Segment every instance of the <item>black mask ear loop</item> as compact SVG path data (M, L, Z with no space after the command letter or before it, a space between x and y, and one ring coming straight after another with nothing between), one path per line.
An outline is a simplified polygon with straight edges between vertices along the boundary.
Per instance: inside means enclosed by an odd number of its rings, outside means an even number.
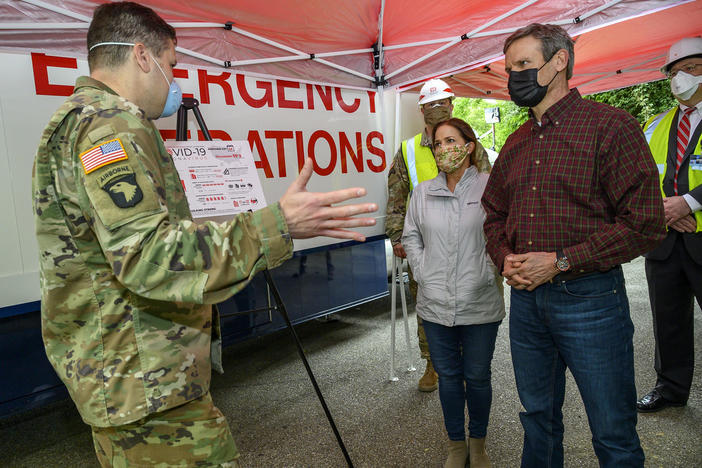
M542 86L548 88L548 86L554 81L556 77L560 72L561 71L557 71L554 75L552 79L545 85ZM544 63L537 71L537 73L549 63L553 58L556 54L554 53L551 58ZM537 85L538 83L538 73L536 79L537 81ZM538 85L541 86L543 85Z

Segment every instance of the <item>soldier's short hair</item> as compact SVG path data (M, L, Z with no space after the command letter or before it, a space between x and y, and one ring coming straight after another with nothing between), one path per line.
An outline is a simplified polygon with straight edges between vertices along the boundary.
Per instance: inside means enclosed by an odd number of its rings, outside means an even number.
M568 52L569 58L567 68L566 79L572 78L574 63L574 42L565 29L558 25L546 24L532 23L516 31L505 40L503 51L505 53L511 44L517 40L527 36L531 36L541 41L542 49L542 55L545 61L550 60L559 50L564 49Z
M111 68L116 67L124 63L130 52L130 48L118 45L106 45L89 50L93 45L105 42L143 43L155 56L159 56L169 45L168 40L176 41L176 34L175 29L163 20L156 12L149 8L132 2L104 3L95 9L92 20L87 33L88 61L91 72L94 68Z

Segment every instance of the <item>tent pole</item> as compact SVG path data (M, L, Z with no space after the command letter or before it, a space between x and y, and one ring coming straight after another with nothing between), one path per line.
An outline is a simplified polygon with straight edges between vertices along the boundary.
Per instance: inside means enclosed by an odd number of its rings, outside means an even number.
M434 56L438 54L452 46L461 42L461 37L455 38L450 42L444 45L404 66L390 73L386 77L387 80L394 76Z
M383 38L383 32L384 14L385 0L382 0L380 9L378 22L379 24L379 32L377 44L377 48L379 53L379 65L380 75L376 69L376 76L382 76L384 69L384 61Z
M472 84L453 76L452 79L466 86L476 90L477 91L483 94L488 95L487 91L476 86Z
M592 10L583 15L579 16L580 20L582 21L587 19L592 16L621 2L623 0L613 0L609 2L604 4L599 7Z
M452 46L475 35L484 29L524 9L538 1L539 0L528 0L519 6L491 20L470 32L444 45L424 56L398 69L387 75L388 79L414 66L419 63L424 61Z
M46 31L65 29L86 29L89 27L89 23L84 23L79 23L4 23L0 24L0 30L48 30Z
M373 48L367 48L363 49L357 49L341 51L332 52L318 53L314 53L315 57L328 57L348 55L352 55L364 53L369 53L373 52Z
M466 34L467 38L471 38L472 37L481 31L494 24L520 11L537 2L539 0L528 0L528 1L517 7L489 21L481 26Z
M220 29L223 27L222 23L206 22L169 22L168 24L177 29L192 28L209 28Z
M575 35L580 35L609 26L615 23L653 14L660 11L696 1L697 0L679 0L674 2L672 1L665 5L660 7L643 12L624 18L616 18L613 20L588 28L578 31ZM580 16L580 21L602 11L606 8L608 8L621 1L622 0L616 0ZM569 22L564 24L570 24Z
M467 71L481 67L489 64L502 58L504 54L500 54L486 58L481 58L480 60L453 68L415 78L398 84L396 86L404 90L411 88L431 78L441 78L454 73Z
M441 43L446 43L450 42L456 38L454 37L446 37L448 38L443 38L431 40L421 41L409 43L390 45L385 47L386 50L396 50L398 49L414 47L426 45L431 45Z
M64 8L59 7L43 1L37 0L22 0L23 2L28 3L41 8L73 18L87 23L91 23L91 17L76 13Z
M321 59L315 58L313 54L309 54L277 42L239 28L232 26L231 31L256 40L280 49L285 50L304 59L311 59L317 62L336 69L373 82L374 78L352 69Z
M232 26L230 31L240 34L240 35L254 39L258 41L272 46L289 52L296 55L301 55L309 58L309 54L304 53L301 51L256 34L246 31L236 27Z
M219 59L208 56L191 50L176 46L176 51L185 55L200 59L201 60L215 64L220 66L224 66L224 60Z
M596 82L613 76L620 73L623 74L631 71L650 62L659 60L666 55L664 54L652 58L634 65L630 67L613 72L606 73L598 78L578 84L579 87L592 84Z
M230 62L230 66L233 67L260 64L280 62L287 61L292 61L307 60L311 57L307 56L295 55L279 57L264 58L260 59L240 60Z
M376 82L375 81L374 77L369 76L355 70L327 61L328 60L314 58L313 61L323 64L336 69L356 76L372 82Z
M394 140L394 144L393 148L399 148L400 144L400 131L401 127L400 116L401 92L398 88L395 95L395 123Z

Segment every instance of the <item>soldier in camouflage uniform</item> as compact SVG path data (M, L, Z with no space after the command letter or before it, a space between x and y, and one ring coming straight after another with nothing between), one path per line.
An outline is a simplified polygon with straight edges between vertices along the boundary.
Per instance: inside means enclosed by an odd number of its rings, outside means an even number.
M433 154L431 137L434 126L438 123L451 117L453 93L443 80L433 79L424 84L420 92L419 105L425 121L425 127L422 133L405 141L395 154L388 175L388 197L385 222L385 232L392 244L394 255L400 258L406 257L401 241L408 201L413 185L406 161L409 146L418 143L420 147ZM418 390L430 393L438 388L438 377L433 368L421 318L417 315L417 332L421 357L427 361L426 369L418 383ZM482 145L476 142L476 164L479 172L489 172L491 168L487 153ZM416 301L418 285L408 267L410 295ZM438 172L432 156L427 161L431 166L429 173L425 172L425 178L433 178ZM422 182L422 173L416 181ZM416 169L413 177L417 177ZM419 149L414 150L419 155Z
M92 427L96 453L102 466L237 466L238 453L224 415L213 405L209 392L211 367L220 368L219 321L211 306L237 293L259 270L276 267L292 255L292 237L329 236L363 241L362 235L345 229L375 224L371 218L348 218L377 209L376 204L330 205L366 194L361 188L324 193L309 193L304 189L313 169L310 159L280 202L253 213L243 214L226 223L193 224L178 174L152 121L168 112L175 62L175 30L148 8L128 2L99 5L88 30L90 77L79 77L73 93L55 113L41 137L32 175L33 201L40 258L43 337L48 358L69 391L84 421Z

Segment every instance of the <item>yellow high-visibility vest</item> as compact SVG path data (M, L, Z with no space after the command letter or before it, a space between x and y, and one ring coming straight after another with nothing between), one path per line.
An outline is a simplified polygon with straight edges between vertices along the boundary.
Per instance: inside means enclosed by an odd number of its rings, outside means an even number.
M658 169L660 187L664 198L663 187L663 180L667 169L667 165L669 142L669 138L672 125L677 125L677 120L675 117L677 107L665 112L657 115L648 120L643 130ZM702 184L702 136L697 142L689 160L688 171L689 191ZM702 232L702 210L694 213L696 220L697 227L696 232Z
M426 180L432 179L438 175L438 171L433 153L429 147L425 147L420 144L422 137L422 132L413 137L403 141L401 147L405 164L408 170L411 191L420 183Z

